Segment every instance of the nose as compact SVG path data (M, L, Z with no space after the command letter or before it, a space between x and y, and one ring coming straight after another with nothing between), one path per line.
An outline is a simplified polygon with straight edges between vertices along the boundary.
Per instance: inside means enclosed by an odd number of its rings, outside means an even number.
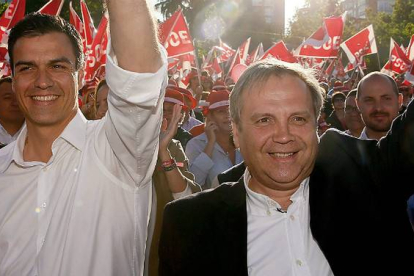
M39 69L38 72L35 82L35 86L40 89L45 90L53 86L54 82L52 78L48 72L44 69Z
M288 122L284 123L279 122L274 125L273 137L272 138L274 143L286 144L294 140L294 136L291 132L291 130Z

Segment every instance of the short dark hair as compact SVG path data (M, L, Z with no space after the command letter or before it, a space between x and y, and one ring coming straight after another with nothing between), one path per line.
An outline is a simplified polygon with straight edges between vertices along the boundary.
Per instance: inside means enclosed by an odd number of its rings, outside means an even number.
M10 59L10 63L13 74L14 72L13 50L17 40L23 37L34 37L56 32L65 34L69 39L73 48L76 59L75 69L78 70L84 67L84 61L83 46L81 37L73 25L58 16L53 16L36 12L27 15L25 18L20 21L11 29L8 41L8 48Z
M4 83L10 83L11 85L12 81L12 78L9 76L5 77L0 78L0 86Z
M394 92L397 96L398 98L399 92L398 85L394 79L388 75L384 73L376 71L375 71L366 75L362 78L358 84L357 89L357 100L358 98L359 100L362 89L363 82L371 78L380 77L382 77L388 80L389 80Z

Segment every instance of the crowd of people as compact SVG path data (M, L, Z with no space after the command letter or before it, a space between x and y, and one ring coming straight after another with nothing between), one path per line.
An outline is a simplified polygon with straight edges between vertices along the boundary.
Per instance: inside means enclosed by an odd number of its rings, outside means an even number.
M36 13L28 15L11 30L8 45L13 76L0 78L0 251L0 275L319 275L367 275L400 274L410 270L414 250L414 186L410 181L414 165L414 107L411 103L414 87L380 72L372 72L357 80L317 80L313 72L297 65L270 58L251 64L236 83L230 78L213 79L208 72L190 71L188 87L179 87L177 79L168 74L166 53L157 41L157 30L152 11L146 0L125 0L122 5L107 1L111 37L107 58L105 78L83 85L83 43L73 26L59 17Z

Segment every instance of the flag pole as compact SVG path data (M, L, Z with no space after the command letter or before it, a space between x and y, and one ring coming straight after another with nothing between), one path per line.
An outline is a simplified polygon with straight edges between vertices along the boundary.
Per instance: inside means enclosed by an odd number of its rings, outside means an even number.
M198 60L197 52L197 48L195 43L195 39L193 39L194 53L196 67L197 73L199 84L200 87L201 85L200 68Z
M379 71L381 71L381 67L379 55L379 53L377 50L377 59L378 63Z

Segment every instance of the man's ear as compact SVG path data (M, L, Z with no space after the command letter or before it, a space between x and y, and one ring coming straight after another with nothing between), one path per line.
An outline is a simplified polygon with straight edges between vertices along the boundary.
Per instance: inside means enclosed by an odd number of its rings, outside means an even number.
M403 97L402 93L398 93L398 102L400 109L403 103Z
M77 75L78 79L77 78L78 86L78 90L82 89L85 84L85 80L84 79L85 73L83 69L80 69L78 72L78 77Z
M236 148L239 148L240 147L239 138L239 131L235 123L232 121L231 123L233 135L233 141Z

